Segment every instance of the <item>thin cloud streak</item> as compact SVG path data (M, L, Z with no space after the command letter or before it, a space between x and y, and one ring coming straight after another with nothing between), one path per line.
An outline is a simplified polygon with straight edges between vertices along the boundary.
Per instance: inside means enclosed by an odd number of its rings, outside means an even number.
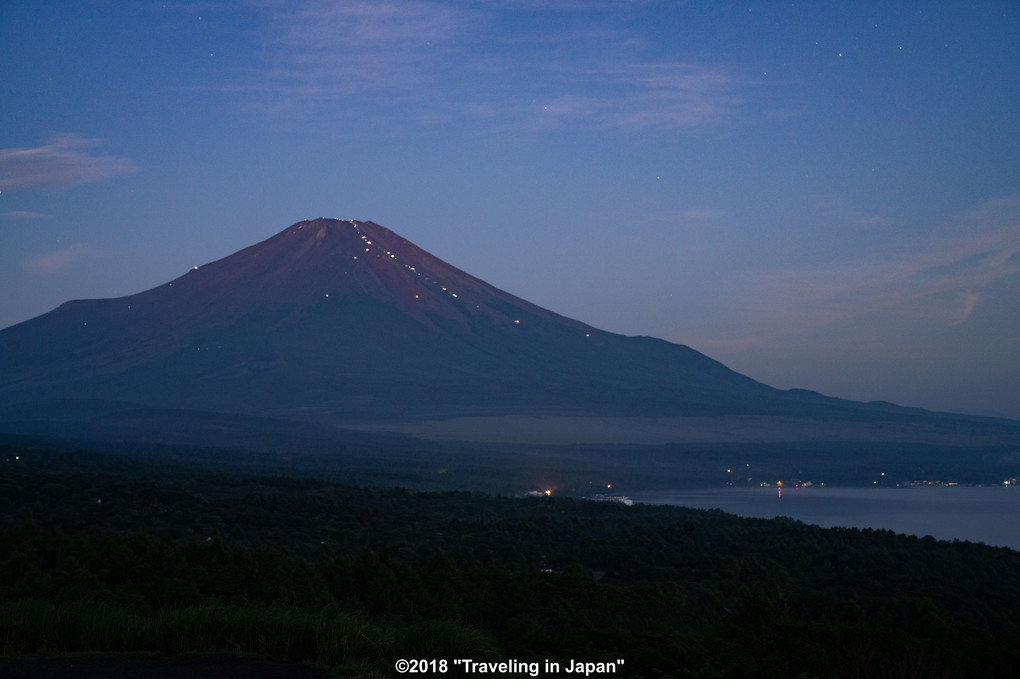
M738 83L736 79L721 69L684 63L658 63L654 64L632 64L628 66L609 69L600 74L611 82L619 82L630 91L618 100L618 123L625 126L681 127L706 125L724 121L739 100L735 93Z
M113 156L96 156L84 151L102 144L101 140L84 138L71 134L55 136L49 144L32 148L16 148L0 149L0 190L18 190L48 187L60 187L94 182L137 170L135 163L129 159Z
M999 281L1020 275L1020 197L989 203L964 218L923 251L878 261L856 262L834 268L770 272L746 277L740 281L741 292L729 298L743 301L728 312L733 319L728 337L702 337L702 345L736 350L781 344L793 337L824 328L879 318L888 326L918 323L932 327L958 326L966 323L981 302L983 289ZM754 328L749 333L736 328Z
M639 219L634 223L645 224L666 224L679 227L697 224L702 226L720 223L727 215L726 211L715 207L707 206L689 208L649 215Z
M729 121L748 84L722 67L679 62L653 62L642 58L642 41L622 30L612 33L563 27L507 29L494 18L499 5L463 5L429 2L348 2L337 4L316 0L308 0L298 5L271 3L264 6L272 36L265 66L245 87L230 86L255 96L269 112L301 112L303 103L322 106L358 96L376 100L415 121L480 120L490 124L495 111L507 121L542 129L581 121L593 127L689 128ZM524 6L537 13L548 8Z
M37 276L47 276L63 272L73 267L81 261L102 255L102 251L80 243L75 243L59 249L30 258L24 262L24 268L26 272Z
M437 58L442 58L440 47L452 41L461 31L461 14L453 8L430 3L356 2L339 3L311 0L296 5L274 3L270 5L271 27L277 30L274 41L277 51L272 54L266 76L271 86L288 96L316 100L333 100L355 92L401 89L416 89L422 86Z
M575 91L556 95L543 102L541 114L546 127L553 120L561 124L583 122L602 128L648 128L671 129L701 127L720 124L730 119L744 98L737 93L745 84L720 67L710 67L678 62L668 63L644 63L636 61L625 65L613 64L601 68L570 63L543 67L550 70L551 79L562 82L562 88Z

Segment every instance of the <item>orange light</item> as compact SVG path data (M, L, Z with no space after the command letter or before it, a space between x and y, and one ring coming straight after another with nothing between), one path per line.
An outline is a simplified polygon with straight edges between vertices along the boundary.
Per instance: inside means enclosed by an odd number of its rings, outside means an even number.
M547 496L551 496L552 491L550 490L546 490L545 493Z

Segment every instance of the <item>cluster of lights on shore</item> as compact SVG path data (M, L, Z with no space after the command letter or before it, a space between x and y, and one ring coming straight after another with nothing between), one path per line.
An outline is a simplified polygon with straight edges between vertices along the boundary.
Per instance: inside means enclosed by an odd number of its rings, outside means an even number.
M806 488L815 485L809 481L798 481L793 484L793 488ZM782 480L777 480L775 483L777 490L778 497L782 497L782 491L784 484ZM771 484L767 482L763 482L759 485L762 487L769 487ZM732 468L727 468L725 473L730 474L733 472ZM886 472L880 472L880 477L886 477ZM874 480L872 485L877 485L879 480ZM748 463L744 466L750 467L750 463ZM827 484L823 483L820 485L824 486Z
M540 495L551 496L554 490L551 489L546 489L543 491L532 491L531 494L534 495ZM606 483L606 489L612 489L612 483Z

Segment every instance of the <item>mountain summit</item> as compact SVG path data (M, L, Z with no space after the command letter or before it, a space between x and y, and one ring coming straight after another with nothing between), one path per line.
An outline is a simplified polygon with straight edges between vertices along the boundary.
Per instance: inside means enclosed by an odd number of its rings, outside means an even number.
M148 291L121 298L71 301L44 315L0 331L0 404L63 400L112 400L144 406L182 408L344 423L497 414L644 415L746 415L831 413L867 407L806 392L776 390L739 374L689 347L646 337L629 337L601 331L508 294L446 263L385 228L371 222L322 218L299 222L268 239Z
M520 307L552 319L555 315L503 292L443 262L387 229L371 222L322 218L298 223L267 240L205 266L197 267L186 275L164 286L166 296L186 306L196 305L204 315L223 318L241 316L256 310L290 309L294 313L327 303L362 298L384 305L433 328L442 319L461 325L484 316L497 324L507 324L519 319L507 317L508 309Z

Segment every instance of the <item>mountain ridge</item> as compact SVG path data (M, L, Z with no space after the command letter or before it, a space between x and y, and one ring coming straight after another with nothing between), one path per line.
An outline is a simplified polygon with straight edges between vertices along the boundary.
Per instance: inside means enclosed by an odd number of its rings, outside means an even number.
M835 418L929 415L925 411L835 399L804 390L781 391L744 376L690 347L650 337L629 337L604 331L530 303L450 265L388 229L370 221L319 218L298 222L273 236L149 290L120 298L69 301L48 313L0 331L0 405L59 399L111 399L164 408L186 408L342 424L378 419L413 420L486 415L647 416L774 415Z

